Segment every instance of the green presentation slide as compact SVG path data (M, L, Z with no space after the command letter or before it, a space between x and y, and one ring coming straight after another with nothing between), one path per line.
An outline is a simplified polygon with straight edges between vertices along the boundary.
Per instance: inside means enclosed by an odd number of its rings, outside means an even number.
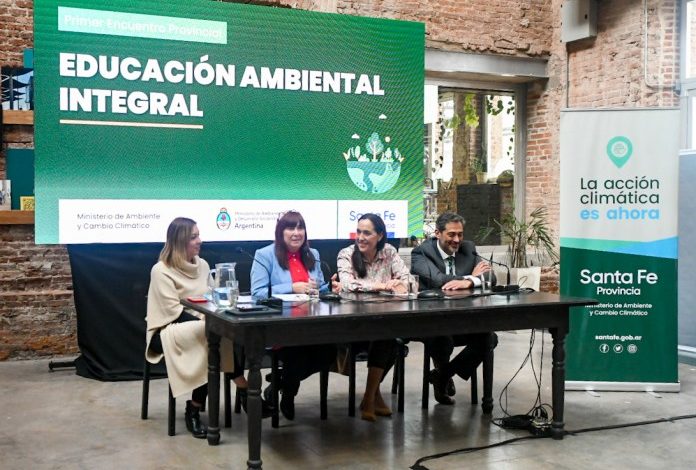
M419 23L208 1L129 1L35 0L35 147L36 243L115 243L163 241L168 222L179 215L196 219L204 240L271 240L278 213L299 209L307 220L309 237L317 239L351 238L360 214L374 211L384 217L390 237L422 235L424 25Z

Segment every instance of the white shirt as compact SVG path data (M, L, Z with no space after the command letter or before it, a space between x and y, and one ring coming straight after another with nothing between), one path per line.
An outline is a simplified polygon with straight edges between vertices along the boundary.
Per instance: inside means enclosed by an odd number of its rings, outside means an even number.
M438 241L436 244L440 255L443 259L446 269L446 273L451 275L456 276L456 270L454 260L454 256L447 253L443 250ZM470 280L473 284L475 288L481 286L481 281L478 277L470 275L465 275L460 277L465 280ZM452 258L453 262L452 264L452 268L455 272L449 272L450 270L449 258Z

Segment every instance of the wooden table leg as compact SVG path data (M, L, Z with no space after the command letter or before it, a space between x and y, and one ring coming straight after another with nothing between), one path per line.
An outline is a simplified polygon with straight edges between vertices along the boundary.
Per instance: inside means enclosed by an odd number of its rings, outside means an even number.
M565 376L565 340L567 332L567 328L552 328L550 331L553 341L552 362L552 396L553 418L551 426L551 432L552 438L558 440L563 439L564 431L564 398Z
M209 419L207 437L209 445L213 446L218 445L220 440L219 419L220 374L220 336L212 332L208 331L207 335L208 341L208 399L209 403L208 418Z
M495 334L490 334L487 343L487 349L482 364L483 369L482 373L483 377L483 387L482 410L484 414L489 415L492 413L493 407L493 394L492 396L493 380L494 354L494 349L497 343L497 339ZM475 370L474 373L478 373Z
M247 462L248 469L262 469L261 450L262 408L261 389L262 385L261 366L264 350L261 338L249 338L245 343L245 351L249 365L248 382L247 415L248 429L248 450L249 454Z

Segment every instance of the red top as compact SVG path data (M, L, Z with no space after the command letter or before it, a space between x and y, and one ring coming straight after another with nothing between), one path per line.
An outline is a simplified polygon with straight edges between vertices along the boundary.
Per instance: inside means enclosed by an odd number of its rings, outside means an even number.
M293 253L289 252L287 253L288 263L288 267L290 271L291 277L293 283L298 282L309 282L309 274L306 268L303 263L299 252Z
M288 252L287 255L288 261L288 265L293 283L298 282L309 282L309 274L301 259L299 252L295 253ZM292 317L305 315L305 310L299 307L292 307L291 312Z

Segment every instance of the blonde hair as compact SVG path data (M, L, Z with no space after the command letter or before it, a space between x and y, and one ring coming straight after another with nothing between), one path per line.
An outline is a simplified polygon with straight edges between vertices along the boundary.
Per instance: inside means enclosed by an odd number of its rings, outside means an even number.
M180 217L174 219L170 224L167 230L166 241L164 246L159 256L159 260L169 267L175 269L182 270L189 261L186 255L186 249L193 231L193 227L196 226L196 222L188 218Z

